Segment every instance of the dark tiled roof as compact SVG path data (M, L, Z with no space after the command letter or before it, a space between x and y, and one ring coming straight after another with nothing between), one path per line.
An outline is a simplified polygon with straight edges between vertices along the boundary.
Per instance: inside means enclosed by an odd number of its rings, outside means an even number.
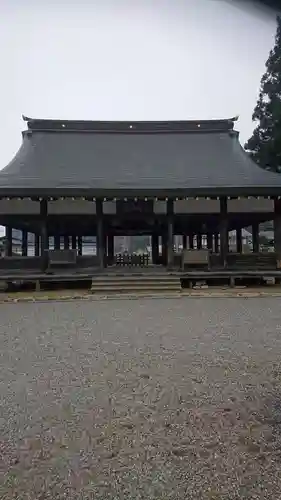
M69 195L81 193L95 196L111 192L115 194L129 192L153 194L170 193L192 195L234 194L234 191L249 194L281 194L281 175L265 171L256 166L242 148L239 142L237 133L233 130L234 119L226 120L155 122L98 122L39 120L26 119L28 123L28 130L23 133L23 143L17 154L7 167L0 172L0 195L16 194L35 195Z

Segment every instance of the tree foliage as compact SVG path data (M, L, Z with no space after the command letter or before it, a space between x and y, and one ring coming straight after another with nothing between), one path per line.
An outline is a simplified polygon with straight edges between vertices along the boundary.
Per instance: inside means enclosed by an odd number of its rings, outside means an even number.
M261 80L260 93L252 118L257 124L252 136L245 145L245 149L250 152L252 157L261 167L275 171L281 171L281 17L277 17L277 29L274 48L270 52L269 57L266 63L266 71Z
M280 0L259 0L261 4L262 3L265 4L267 6L268 6L278 9L280 8Z

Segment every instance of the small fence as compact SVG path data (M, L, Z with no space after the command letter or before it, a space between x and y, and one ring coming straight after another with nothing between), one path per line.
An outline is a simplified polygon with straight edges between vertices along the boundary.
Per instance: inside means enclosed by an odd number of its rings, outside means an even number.
M148 266L149 262L149 254L140 254L138 255L134 254L119 254L115 255L115 263L117 266L124 267L124 266L129 267L144 267Z

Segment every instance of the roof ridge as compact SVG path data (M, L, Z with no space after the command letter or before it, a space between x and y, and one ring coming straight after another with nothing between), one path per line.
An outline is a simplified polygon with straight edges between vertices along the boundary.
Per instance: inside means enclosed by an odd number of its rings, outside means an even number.
M100 132L125 132L129 133L136 132L144 132L148 133L159 132L213 132L231 131L234 127L234 122L239 118L237 117L226 119L191 120L145 121L100 121L78 120L35 119L23 116L23 120L27 122L28 126L28 130L35 131L74 131L81 132L85 131Z

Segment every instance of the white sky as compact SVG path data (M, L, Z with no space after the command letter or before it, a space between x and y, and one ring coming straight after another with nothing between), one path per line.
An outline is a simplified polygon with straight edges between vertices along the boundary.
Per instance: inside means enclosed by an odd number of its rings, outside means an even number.
M241 143L248 138L252 129L251 117L266 59L273 44L275 29L275 14L258 8L246 0L91 0L87 1L13 0L0 0L0 103L2 128L1 135L0 169L8 163L21 144L22 114L41 118L127 120L172 119L195 119L229 117L240 114Z

